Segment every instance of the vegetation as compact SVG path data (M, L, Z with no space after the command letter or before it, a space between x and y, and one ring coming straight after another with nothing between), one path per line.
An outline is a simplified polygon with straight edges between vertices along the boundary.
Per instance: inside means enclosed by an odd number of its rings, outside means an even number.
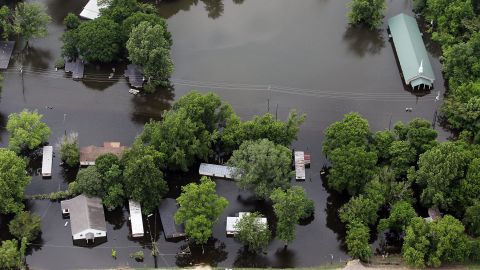
M0 268L5 269L13 269L21 266L21 261L20 254L18 250L18 241L14 239L15 240L10 240L2 241L0 248Z
M270 197L273 203L273 207L277 220L276 237L285 242L285 246L295 239L295 232L296 226L301 219L311 216L313 213L313 201L307 197L305 190L302 187L294 186L285 191L279 188L275 189L272 193Z
M25 238L28 243L36 239L41 230L41 221L40 216L35 214L31 214L26 211L21 211L15 215L14 219L9 223L9 230L12 235L16 238L20 240Z
M62 137L57 145L58 150L59 149L61 157L62 162L64 162L67 166L72 167L77 167L80 161L80 154L78 142L78 134L76 133L70 133L67 135Z
M383 17L383 13L386 9L386 5L384 0L353 0L347 5L350 10L348 14L349 23L354 24L364 24L373 29L380 27L382 23Z
M180 207L179 208L175 215L176 224L185 223L185 233L198 244L205 245L211 236L213 227L218 220L219 216L228 205L228 201L224 198L217 195L215 190L216 184L212 180L207 177L202 177L199 184L192 183L182 187L182 194L176 199Z
M16 5L15 11L13 15L13 29L15 33L23 37L26 41L26 46L28 46L29 40L33 38L39 38L47 36L47 24L51 21L51 17L46 14L45 9L41 4L37 3L25 3L21 2Z
M392 229L398 232L405 232L412 219L417 216L417 215L413 207L409 202L404 201L400 201L395 203L390 211L389 217L385 219L381 219L378 226L379 230L382 231L388 229Z
M239 169L236 173L237 183L241 188L245 189L252 190L258 198L268 199L274 189L279 188L285 189L289 187L293 172L291 168L292 160L291 150L281 145L277 145L266 139L255 141L245 141L238 150L234 151L232 156L228 162L229 165Z
M24 192L25 188L30 182L30 178L27 174L26 169L26 161L19 157L14 152L0 147L0 213L6 214L11 213L19 213L24 207L22 201L24 198Z
M369 244L369 240L370 236L368 227L362 223L354 221L354 222L347 224L347 230L346 239L345 239L349 253L353 258L357 258L365 261L372 256L372 251Z
M242 243L247 246L250 252L257 252L261 251L267 247L271 237L271 233L269 229L267 224L263 224L258 219L263 217L260 214L255 212L256 213L249 213L248 215L244 215L237 223L235 227L238 231L234 238L238 239Z
M63 23L68 30L77 29L81 22L78 16L73 13L68 13L66 17L64 19Z
M76 47L80 56L87 62L97 62L108 63L116 60L121 48L119 43L120 41L120 35L119 35L121 28L116 22L107 18L100 17L96 19L84 22L78 26L78 29L73 33L76 33Z
M130 254L130 257L133 258L138 261L143 261L144 259L144 252L142 251L136 251L138 252L134 252Z
M23 110L22 112L9 114L6 130L10 133L9 144L9 148L16 153L20 153L23 151L31 151L48 141L51 131L49 127L40 120L44 117L36 111Z

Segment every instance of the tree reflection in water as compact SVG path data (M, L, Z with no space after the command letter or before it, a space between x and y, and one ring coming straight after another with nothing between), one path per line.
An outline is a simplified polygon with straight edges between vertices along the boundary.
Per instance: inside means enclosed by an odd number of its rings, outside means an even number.
M215 238L211 238L205 245L198 245L193 243L182 245L176 258L176 265L180 267L184 267L198 264L203 263L207 264L215 268L218 264L226 259L228 254L226 250L226 245L222 242ZM181 252L185 251L185 253Z

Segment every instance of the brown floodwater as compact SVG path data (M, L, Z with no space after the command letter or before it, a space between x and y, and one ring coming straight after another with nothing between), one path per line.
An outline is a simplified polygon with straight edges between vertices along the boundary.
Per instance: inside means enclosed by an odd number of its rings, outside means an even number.
M435 101L438 91L443 98L444 88L436 46L428 44L437 80L431 93L413 94L403 85L392 45L387 36L385 22L381 30L372 32L360 27L349 27L345 18L347 0L244 0L170 0L157 3L160 14L167 19L174 42L172 52L175 68L172 80L174 86L151 95L132 96L128 93L129 87L123 76L125 63L87 67L84 81L74 81L62 71L55 71L54 62L60 55L60 37L64 30L61 22L68 12L79 13L87 1L42 0L53 19L48 28L49 37L32 41L30 50L22 53L18 45L8 70L2 73L5 77L0 103L1 146L8 145L8 135L4 128L9 114L26 108L38 110L53 131L49 141L53 145L64 132L78 131L80 145L101 145L103 141L118 141L129 146L150 118L159 119L163 110L168 109L174 101L192 89L203 92L214 91L233 107L244 120L269 111L284 120L292 108L308 115L292 148L308 151L312 157L312 166L307 171L307 181L293 183L303 186L314 201L316 209L314 218L297 226L297 238L285 250L281 241L273 240L265 253L254 255L247 253L238 242L225 236L225 218L240 211L260 210L273 222L272 208L268 204L254 200L249 192L240 191L233 182L217 181L218 192L230 202L214 229L213 238L205 248L205 253L198 247L191 247L192 255L178 255L186 246L186 241L168 242L163 238L157 214L149 218L148 238L137 240L129 239L128 214L125 209L107 213L108 240L94 247L79 247L72 244L70 229L62 218L59 203L46 201L27 201L28 208L42 217L42 237L31 246L26 262L34 269L102 268L120 266L143 267L161 267L184 266L204 262L220 267L245 266L268 267L304 267L348 260L344 245L344 228L336 216L338 208L347 199L327 190L319 172L327 162L321 151L323 132L327 126L351 111L358 111L369 120L372 130L389 129L396 121L408 121L415 117L423 117L433 122L441 101ZM41 160L32 157L30 164L32 183L27 187L26 194L44 193L64 189L76 174L60 168L58 154L54 159L53 178L44 181L38 174ZM177 196L180 185L198 179L196 166L186 175L167 174L172 197ZM403 11L410 13L411 3L406 0L388 0L387 18ZM135 262L128 254L143 249L146 255L144 262ZM0 217L1 239L9 238L6 227L9 217ZM156 260L150 255L151 245L150 234L156 243L161 254ZM450 135L436 125L442 140ZM111 257L111 248L117 249L117 260ZM413 112L406 112L405 107L413 107ZM114 67L114 77L108 79ZM23 65L23 73L18 72Z

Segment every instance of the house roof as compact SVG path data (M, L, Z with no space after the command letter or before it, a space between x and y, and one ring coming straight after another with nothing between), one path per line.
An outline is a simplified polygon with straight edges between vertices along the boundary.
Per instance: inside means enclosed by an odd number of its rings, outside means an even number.
M412 87L422 84L432 85L435 78L432 67L429 60L428 54L422 39L422 35L415 19L408 15L402 13L389 19L388 23L390 31L395 47L406 85L411 84Z
M88 229L93 229L102 231L106 231L106 225L104 211L102 203L100 198L91 197L91 198L84 195L80 195L69 200L61 201L61 209L69 209L71 226L72 236Z
M93 146L93 145L85 147L80 148L80 163L87 162L93 162L100 156L104 154L111 153L115 155L120 158L121 158L122 155L126 148L125 146L121 146L119 142L104 142L104 143L103 147Z
M0 41L0 69L7 69L9 64L10 59L15 45L15 41Z
M199 169L199 174L202 175L215 177L219 177L229 179L233 179L239 175L236 175L238 169L234 167L232 167L220 165L213 164L201 163Z
M182 237L185 236L184 227L182 224L175 224L174 216L178 208L178 205L175 199L166 198L162 200L162 201L159 207L159 211L165 238L169 239L170 238Z
M108 4L103 4L99 5L97 0L89 0L88 2L80 14L80 17L87 19L93 19L91 20L98 18L100 15L100 9L108 7Z

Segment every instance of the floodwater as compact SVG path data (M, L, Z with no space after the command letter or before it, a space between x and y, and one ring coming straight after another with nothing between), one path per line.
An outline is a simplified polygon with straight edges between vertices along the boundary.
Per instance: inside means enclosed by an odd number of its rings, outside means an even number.
M407 91L402 82L392 46L387 37L385 23L380 31L372 32L362 28L348 26L345 17L347 0L244 0L169 0L157 4L159 11L168 21L174 42L172 54L176 69L171 79L175 87L146 96L133 96L128 93L129 86L123 77L124 64L87 67L84 81L74 81L62 72L53 70L54 62L60 55L60 37L64 30L61 22L68 12L79 13L87 1L42 0L53 19L48 28L50 36L32 42L28 52L21 54L17 45L16 56L5 73L0 105L0 126L4 127L9 114L26 108L38 110L52 130L50 145L66 132L78 132L80 145L101 145L103 141L118 141L129 146L149 118L159 119L162 111L169 108L172 102L192 89L217 92L244 120L269 111L284 119L292 108L308 115L292 148L308 151L312 157L312 166L307 171L307 181L294 183L304 187L315 202L315 218L297 226L297 238L285 250L281 241L273 240L266 252L255 256L245 252L238 242L225 236L225 218L240 211L260 210L273 222L271 206L254 200L249 192L239 191L233 182L217 181L217 191L231 202L214 229L213 238L205 248L205 255L199 247L191 247L192 255L177 255L186 248L186 242L165 242L157 215L149 218L148 237L141 240L130 240L127 210L107 213L108 240L94 247L80 247L72 245L69 225L62 219L59 203L44 201L27 201L28 208L42 217L42 238L32 245L27 261L32 269L99 268L121 266L173 267L205 262L221 267L244 266L271 267L304 267L348 260L343 242L344 228L336 216L337 208L346 200L337 194L327 191L319 173L326 162L321 150L324 129L350 111L358 111L369 120L372 130L389 129L396 121L408 121L415 117L423 117L433 121L442 100L435 102L438 90L443 97L444 89L437 49L432 45L428 45L437 79L434 91L417 96ZM54 160L52 179L44 180L38 174L40 159L31 159L32 182L27 189L27 194L45 193L65 189L76 173L63 171L56 156ZM194 167L188 175L166 175L172 189L170 196L177 196L180 184L198 179ZM410 13L411 3L406 0L388 0L387 18L403 11ZM128 255L139 250L145 250L145 262L137 262ZM150 254L151 238L155 241L161 254L155 261ZM3 217L0 225L2 238L9 237L5 230L8 217ZM0 142L3 147L8 143L8 135L2 127ZM437 126L443 140L450 135ZM117 67L113 79L107 78L113 67ZM111 248L117 249L117 260L111 257ZM405 107L412 107L414 112L406 112ZM23 73L18 72L23 64Z

